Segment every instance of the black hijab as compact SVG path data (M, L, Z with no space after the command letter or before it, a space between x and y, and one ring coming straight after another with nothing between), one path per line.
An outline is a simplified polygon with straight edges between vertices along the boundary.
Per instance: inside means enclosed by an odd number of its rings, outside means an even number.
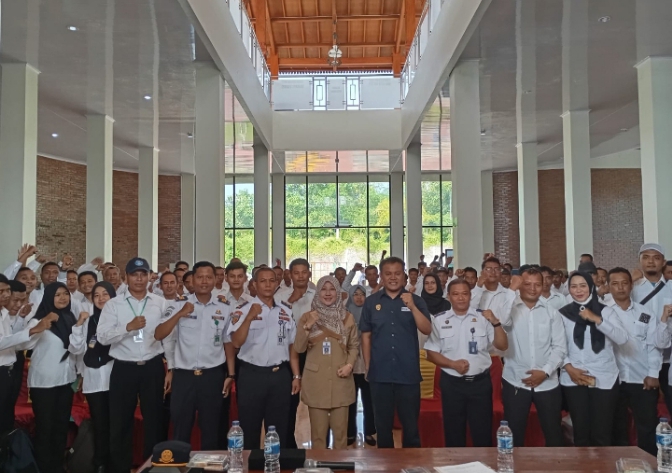
M590 292L589 299L582 303L574 301L560 309L560 313L567 318L575 323L573 334L573 340L576 346L580 349L584 348L585 329L590 328L591 346L594 353L599 353L605 348L605 335L599 331L594 323L586 320L580 316L580 312L585 308L600 316L605 305L601 304L598 297L597 290L592 277L589 273L580 272L576 271L570 276L568 282L568 287L571 287L571 282L574 277L582 277L587 282Z
M421 297L426 303L430 314L435 315L445 311L450 310L451 306L450 302L443 297L443 292L441 282L438 276L434 274L427 274L423 280L423 287ZM433 278L436 283L436 292L429 294L424 287L424 283L427 278Z
M90 315L87 332L87 349L83 358L84 363L87 367L97 369L107 364L112 359L109 355L110 345L105 346L95 340L94 339L102 310L97 307L94 302L94 313ZM111 298L116 297L116 292L112 284L102 280L94 285L91 295L93 300L97 288L101 287L105 289Z
M45 318L48 314L53 312L58 315L58 320L51 325L51 331L61 340L66 351L60 361L62 362L68 357L69 353L68 349L70 344L69 338L73 327L78 321L71 310L71 298L66 307L62 309L56 309L54 302L56 293L58 289L65 288L70 299L70 293L65 284L60 282L54 282L45 287L42 301L37 309L34 319L39 320Z

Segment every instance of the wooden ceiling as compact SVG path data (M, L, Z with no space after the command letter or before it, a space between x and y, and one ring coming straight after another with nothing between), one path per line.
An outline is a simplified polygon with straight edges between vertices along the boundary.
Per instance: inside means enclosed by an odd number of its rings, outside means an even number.
M327 70L332 69L327 63L327 54L333 44L333 32L337 34L339 47L343 52L342 63L338 70L391 70L398 76L406 58L407 46L411 44L426 0L245 0L245 7L253 23L258 40L265 54L272 76L277 76L278 72Z

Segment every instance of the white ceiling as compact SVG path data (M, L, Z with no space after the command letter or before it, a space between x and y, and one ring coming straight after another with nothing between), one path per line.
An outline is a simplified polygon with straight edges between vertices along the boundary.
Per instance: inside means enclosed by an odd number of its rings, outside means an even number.
M156 112L159 118L160 173L193 172L193 140L187 136L194 126L194 56L198 47L191 27L177 0L2 0L0 60L29 62L41 71L39 97L39 153L85 163L87 114L108 114L114 117L115 168L137 169L137 147L152 146L151 123ZM632 149L639 145L637 91L635 64L648 55L672 55L672 0L572 0L588 2L588 37L585 42L588 51L592 146L617 151ZM516 0L494 0L462 57L480 57L484 168L507 169L516 167ZM536 0L536 113L540 164L558 163L562 155L562 0ZM443 127L439 127L437 102L423 123L423 154L431 168L449 169L449 100L443 97ZM603 23L597 19L609 15L610 21Z

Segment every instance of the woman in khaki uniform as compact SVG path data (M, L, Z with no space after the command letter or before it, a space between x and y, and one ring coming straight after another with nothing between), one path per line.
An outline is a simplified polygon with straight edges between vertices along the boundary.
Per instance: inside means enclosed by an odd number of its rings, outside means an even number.
M307 352L302 384L301 399L309 408L312 448L327 448L327 436L330 427L333 433L335 449L347 449L348 407L355 401L355 385L352 372L359 353L359 339L358 330L353 316L345 308L342 298L340 285L334 276L325 276L318 281L311 311L302 315L297 325L297 333L293 347L299 353Z

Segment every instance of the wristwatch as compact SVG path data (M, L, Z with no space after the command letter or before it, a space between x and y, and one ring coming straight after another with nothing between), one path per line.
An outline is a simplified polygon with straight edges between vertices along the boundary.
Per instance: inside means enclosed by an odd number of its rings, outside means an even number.
M302 376L300 375L295 375L294 374L293 379L296 379L301 380L302 378Z
M495 324L492 324L494 328L500 327L502 325L501 322L499 322Z
M227 375L227 378L230 379L235 379L236 375L235 377L235 374L231 374Z

